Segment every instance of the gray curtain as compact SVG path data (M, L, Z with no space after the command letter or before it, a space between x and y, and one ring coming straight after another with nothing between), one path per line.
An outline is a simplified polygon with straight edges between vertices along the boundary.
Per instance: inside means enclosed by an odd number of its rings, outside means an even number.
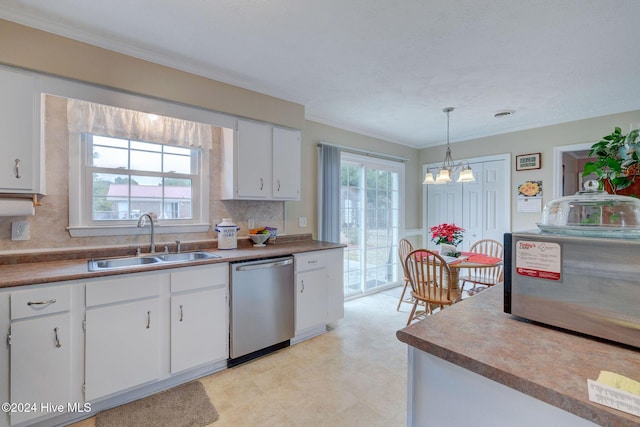
M319 144L318 149L318 236L319 240L337 243L340 243L340 226L339 222L340 216L339 212L340 200L340 166L341 150L335 146Z

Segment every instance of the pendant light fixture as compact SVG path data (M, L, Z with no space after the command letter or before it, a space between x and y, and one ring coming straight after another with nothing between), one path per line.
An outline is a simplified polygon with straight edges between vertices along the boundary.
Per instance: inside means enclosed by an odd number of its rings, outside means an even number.
M455 164L452 158L449 139L450 123L450 112L454 110L454 107L447 107L442 110L447 114L447 142L445 158L439 171L436 178L434 179L433 173L427 170L423 184L444 184L452 180L452 176L456 171L460 170L459 176L456 182L474 182L475 178L472 169L467 161L466 165L462 163Z

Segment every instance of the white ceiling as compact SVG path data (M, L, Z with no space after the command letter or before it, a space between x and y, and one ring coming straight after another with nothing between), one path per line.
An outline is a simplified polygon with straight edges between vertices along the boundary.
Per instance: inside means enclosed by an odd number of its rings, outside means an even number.
M457 109L451 113L451 142L604 115L640 109L640 0L153 0L1 0L0 17L23 24L305 105L307 119L418 148L442 144L446 138L446 116L441 110L451 105ZM509 118L496 119L492 116L500 110L516 110Z

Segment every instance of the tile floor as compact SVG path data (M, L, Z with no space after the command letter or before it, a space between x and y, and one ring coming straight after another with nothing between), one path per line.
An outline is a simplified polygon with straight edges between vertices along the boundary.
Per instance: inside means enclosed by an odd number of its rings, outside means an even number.
M327 333L239 366L200 378L221 418L211 426L351 426L405 426L407 346L396 339L395 332L405 326L411 306L404 303L398 313L396 307L401 288L395 288L384 292L345 302L345 316ZM95 417L73 425L73 427L95 427Z

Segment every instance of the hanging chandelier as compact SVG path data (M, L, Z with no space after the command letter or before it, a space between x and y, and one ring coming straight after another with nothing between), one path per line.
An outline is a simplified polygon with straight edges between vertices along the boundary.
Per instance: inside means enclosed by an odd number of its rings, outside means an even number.
M455 164L452 158L449 137L449 118L450 112L454 110L454 107L448 107L443 109L447 116L447 141L445 158L439 171L436 178L434 179L433 173L427 170L423 184L444 184L451 181L453 174L460 170L458 178L456 181L461 183L468 182L475 182L475 178L472 170L468 162Z

